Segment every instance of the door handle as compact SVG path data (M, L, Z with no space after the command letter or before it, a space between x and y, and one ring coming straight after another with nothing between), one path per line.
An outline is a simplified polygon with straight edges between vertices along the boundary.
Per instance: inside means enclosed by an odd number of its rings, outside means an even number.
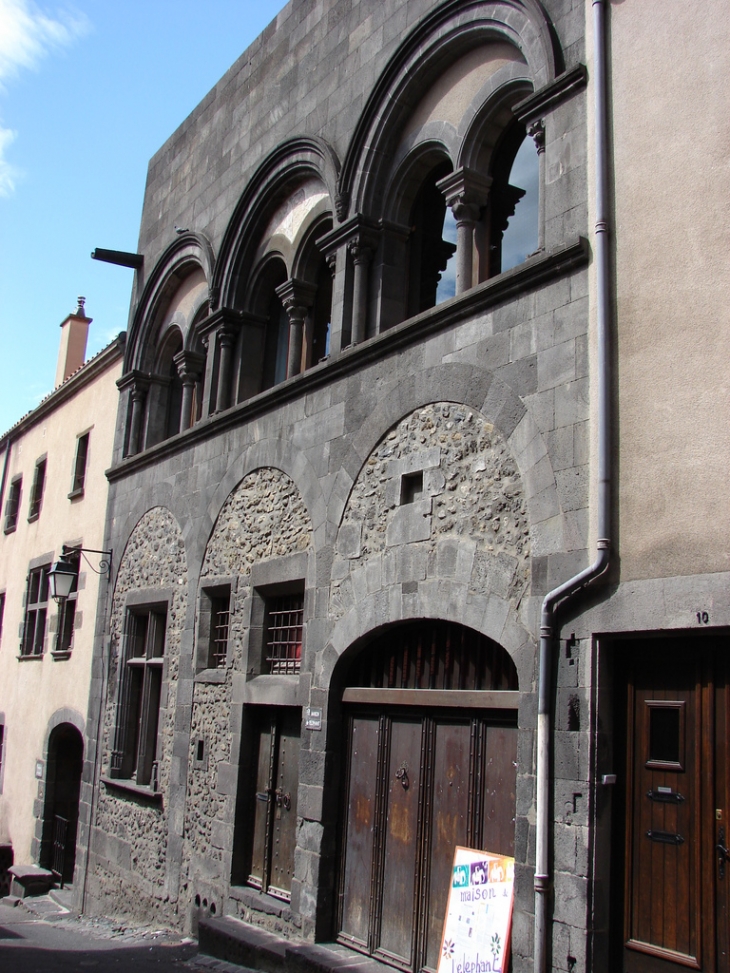
M718 871L720 880L724 878L725 870L725 863L730 861L730 852L725 845L725 831L724 826L719 828L718 841L715 847L718 857Z
M291 797L289 793L285 793L280 789L275 790L275 798L277 806L281 807L283 805L287 811L291 809Z

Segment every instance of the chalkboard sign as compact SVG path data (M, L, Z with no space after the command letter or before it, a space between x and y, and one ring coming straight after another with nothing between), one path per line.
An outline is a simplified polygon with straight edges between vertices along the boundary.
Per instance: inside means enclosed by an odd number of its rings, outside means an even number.
M437 973L502 973L507 970L513 902L514 872L514 859L464 847L456 847L440 954Z

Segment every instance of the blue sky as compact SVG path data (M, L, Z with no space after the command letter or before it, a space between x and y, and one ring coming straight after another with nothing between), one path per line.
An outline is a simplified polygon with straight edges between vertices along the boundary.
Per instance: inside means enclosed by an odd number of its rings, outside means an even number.
M0 388L0 434L10 427L53 388L62 319L76 308L76 296L85 295L87 314L93 318L87 354L92 355L126 327L133 271L90 260L94 247L136 251L148 160L251 42L285 5L281 0L76 0L73 4L0 0L0 349L3 379Z

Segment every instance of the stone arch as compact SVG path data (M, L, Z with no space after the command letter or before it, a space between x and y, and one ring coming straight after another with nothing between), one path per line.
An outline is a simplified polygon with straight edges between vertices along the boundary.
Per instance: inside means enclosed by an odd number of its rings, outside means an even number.
M318 544L326 524L326 508L318 477L306 455L289 441L278 438L264 438L244 449L236 456L226 457L226 465L200 524L188 535L191 563L203 563L204 556L224 504L244 478L257 469L271 467L279 470L292 480L301 496L311 523L313 542Z
M393 608L411 613L462 620L469 604L475 616L473 627L514 652L528 640L527 632L512 633L510 645L505 642L504 628L515 624L521 602L529 596L531 575L530 525L522 478L506 438L479 411L451 402L433 402L408 413L384 433L368 456L352 488L339 527L330 593L329 616L337 621L354 609L361 620L364 602L383 618L393 618Z
M421 95L446 68L461 56L488 41L506 42L518 50L527 65L527 73L534 91L555 77L563 64L554 34L541 6L533 0L478 0L467 5L452 3L444 4L424 19L399 48L373 90L358 123L343 164L340 185L341 196L348 205L339 215L343 220L349 212L377 217L391 158L387 150Z
M460 624L486 637L503 648L515 665L520 692L530 692L534 681L534 639L523 625L510 616L510 604L495 594L486 599L476 599L468 592L468 586L455 579L438 578L421 584L407 607L404 603L398 611L397 604L382 591L369 593L363 597L337 621L332 630L329 641L320 654L315 671L315 686L329 688L342 660L358 651L365 642L394 623L432 619Z
M351 449L347 459L347 469L361 470L384 433L413 411L435 401L443 401L478 411L500 432L510 450L523 483L530 531L532 556L554 553L564 550L560 506L554 472L543 436L528 408L514 389L492 373L476 366L454 363L434 367L414 375L411 381L400 382L381 395L375 408L361 423L351 442ZM327 513L328 522L339 528L355 481L342 465Z
M307 550L311 541L311 519L295 482L282 470L269 466L260 466L247 473L230 493L220 510L207 545L201 569L201 579L213 576L238 576L249 574L253 563L275 557L282 557Z
M259 241L266 219L291 188L312 177L320 181L330 199L330 212L334 209L339 169L339 162L333 149L321 138L304 136L287 140L275 149L261 164L252 178L237 205L224 236L215 275L215 290L223 307L240 307L255 259Z
M125 352L124 373L134 370L149 371L154 354L156 331L161 324L161 318L175 292L190 274L200 269L208 285L212 281L215 265L215 258L212 246L204 235L196 233L186 233L179 236L165 251L148 277L132 318Z

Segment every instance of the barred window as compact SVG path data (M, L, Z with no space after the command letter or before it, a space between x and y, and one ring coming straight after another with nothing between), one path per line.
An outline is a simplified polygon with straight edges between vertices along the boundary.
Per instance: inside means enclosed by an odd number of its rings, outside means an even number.
M21 656L28 657L42 655L45 634L49 591L48 573L50 569L50 564L34 569L29 573L26 591L26 603L21 650Z
M209 668L216 668L224 667L227 659L229 632L229 610L230 596L220 596L211 598L209 657Z
M300 671L301 663L303 636L303 593L294 593L268 598L266 608L266 624L267 628L266 643L266 660L270 674L294 674Z

